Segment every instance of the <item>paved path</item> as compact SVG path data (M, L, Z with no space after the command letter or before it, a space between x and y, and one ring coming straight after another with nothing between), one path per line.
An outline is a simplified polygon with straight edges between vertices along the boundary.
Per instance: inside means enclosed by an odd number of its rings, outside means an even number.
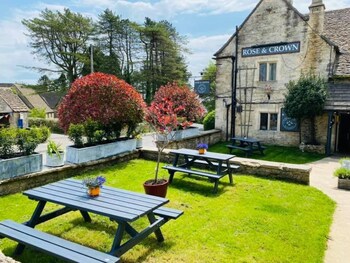
M337 203L337 205L333 220L329 237L328 246L325 257L325 263L350 263L350 191L337 189L337 178L333 177L333 171L340 166L338 157L329 157L313 163L311 163L312 169L310 181L310 185L315 187L325 193Z

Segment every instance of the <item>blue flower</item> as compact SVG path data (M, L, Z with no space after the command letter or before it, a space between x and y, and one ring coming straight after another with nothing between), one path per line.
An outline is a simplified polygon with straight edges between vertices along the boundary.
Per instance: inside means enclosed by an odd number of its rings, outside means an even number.
M103 187L102 186L106 181L105 177L104 177L100 175L94 178L87 178L82 181L83 185L84 185L89 188L99 187Z
M195 149L208 149L208 144L204 143L199 143L198 145L197 143L197 148Z

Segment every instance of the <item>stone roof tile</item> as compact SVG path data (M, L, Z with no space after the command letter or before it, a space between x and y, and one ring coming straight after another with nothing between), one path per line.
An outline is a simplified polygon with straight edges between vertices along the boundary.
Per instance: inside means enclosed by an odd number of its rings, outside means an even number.
M11 88L0 88L0 96L8 105L14 112L28 112L29 110L29 109L24 103L18 96L19 95L15 94Z

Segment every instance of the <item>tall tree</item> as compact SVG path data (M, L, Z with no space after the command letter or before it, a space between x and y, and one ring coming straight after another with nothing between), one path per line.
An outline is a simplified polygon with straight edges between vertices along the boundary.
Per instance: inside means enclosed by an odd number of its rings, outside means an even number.
M310 136L312 144L317 144L316 137L315 120L316 116L321 115L323 111L324 107L328 94L328 88L326 80L318 76L311 74L305 75L303 73L297 81L291 81L286 84L288 91L285 97L284 108L285 106L285 112L288 116L292 118L296 118L303 121L303 120L308 119L310 124Z
M142 81L143 92L145 93L145 99L147 103L151 102L155 93L159 87L169 82L176 81L181 84L187 81L189 75L188 74L182 51L186 50L183 47L185 40L181 37L179 35L171 24L166 21L157 22L153 21L149 18L146 18L144 25L139 27L141 41L143 46L144 54L141 70L143 83Z
M39 18L21 20L23 24L28 29L29 33L27 34L31 39L30 45L33 49L33 53L44 59L49 63L52 63L67 75L67 78L70 84L79 76L80 76L83 65L86 61L87 43L93 32L93 27L91 19L84 17L80 14L72 12L68 9L66 9L62 12L58 11L54 12L50 10L46 9L40 13Z

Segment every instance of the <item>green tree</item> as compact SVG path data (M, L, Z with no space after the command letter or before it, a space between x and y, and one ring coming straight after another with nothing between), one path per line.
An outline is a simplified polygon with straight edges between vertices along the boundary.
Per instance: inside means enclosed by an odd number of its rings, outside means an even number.
M217 69L216 66L213 61L210 61L207 67L203 70L202 79L203 80L209 80L210 82L210 93L202 96L200 97L203 99L203 103L205 106L208 112L215 110L215 103L216 83L216 73Z
M32 47L33 53L58 67L61 72L63 71L66 75L69 83L71 83L79 76L80 76L83 65L86 61L87 42L92 35L93 31L93 25L91 19L84 17L80 14L72 12L68 9L66 9L62 12L58 11L54 12L46 9L40 12L39 18L21 20L22 22L29 32L27 35L31 38L30 46Z
M141 84L142 90L145 94L146 102L149 103L152 101L154 94L160 86L165 85L166 83L175 81L181 84L185 83L189 76L182 52L186 51L184 47L185 39L178 34L173 26L169 22L165 21L156 22L151 20L150 18L146 18L144 25L139 27L140 36L143 47L144 56L141 68Z
M289 117L296 118L302 121L308 119L310 122L310 136L312 144L317 144L316 137L315 118L323 113L324 106L328 95L328 88L326 80L320 77L310 73L306 75L302 74L300 78L296 81L291 81L286 84L288 91L285 96L285 100L284 104L285 112Z

